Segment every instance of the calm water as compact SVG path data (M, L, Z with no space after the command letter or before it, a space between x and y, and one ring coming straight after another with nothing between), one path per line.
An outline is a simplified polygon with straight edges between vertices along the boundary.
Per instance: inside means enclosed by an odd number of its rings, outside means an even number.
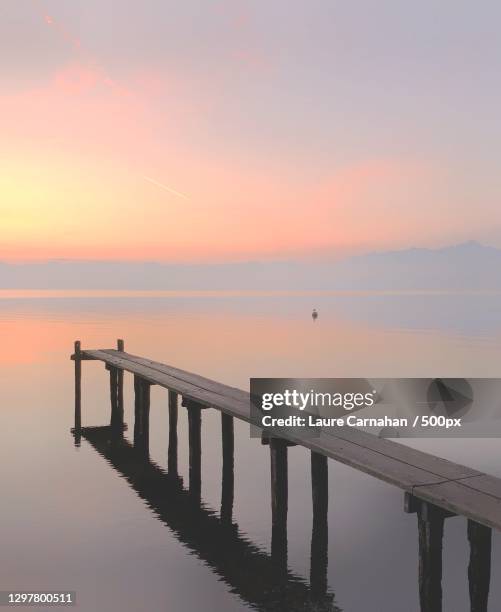
M117 336L125 339L126 349L247 389L249 376L327 377L332 376L391 377L404 376L501 376L501 295L202 295L41 296L0 294L2 426L0 432L2 507L1 590L76 589L80 610L91 612L178 612L247 610L252 605L218 576L174 528L166 525L124 477L84 439L77 449L70 433L73 415L73 364L69 361L74 339L80 339L84 348L114 347ZM396 489L330 460L329 465L329 590L338 609L348 612L397 612L418 610L416 517L403 512L403 495ZM265 558L270 551L269 450L250 437L247 425L235 424L235 519L239 537ZM288 567L299 583L308 582L310 569L311 501L309 453L297 446L289 450ZM446 521L444 544L444 611L469 611L467 575L468 552L465 520L457 517ZM412 445L501 476L501 444L496 440L413 440ZM221 483L220 415L210 410L203 412L203 451L202 496L206 511L219 510ZM104 425L109 421L108 376L101 363L83 362L83 425ZM150 457L160 468L166 468L168 427L166 391L152 387ZM495 579L501 568L500 536L494 534L490 610L501 607L501 587ZM187 482L186 414L181 409L179 427L179 469ZM132 379L126 375L126 437L130 439L133 424ZM314 325L309 315L314 305L321 316ZM197 526L187 524L189 538Z

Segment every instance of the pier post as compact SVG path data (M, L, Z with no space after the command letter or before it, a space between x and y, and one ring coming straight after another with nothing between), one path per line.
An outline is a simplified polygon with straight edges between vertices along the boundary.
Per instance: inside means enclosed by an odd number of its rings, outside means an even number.
M135 407L134 440L134 445L146 458L149 454L149 423L150 401L150 383L138 375L134 375Z
M201 494L201 412L202 406L197 402L183 398L182 405L188 409L188 427L189 449L189 491L195 500L200 500Z
M311 472L313 513L311 547L310 576L310 586L313 597L323 597L327 591L328 544L328 457L311 451Z
M78 339L74 344L75 379L75 396L74 419L74 423L75 443L79 446L81 433L81 343Z
M111 416L110 423L113 434L118 434L123 432L123 408L121 412L118 395L118 379L119 371L116 367L109 366L110 382L110 390Z
M221 505L220 517L222 521L231 524L232 520L234 496L234 421L232 416L221 412L222 444L222 482Z
M141 414L142 390L141 379L138 375L134 375L134 447L138 448L140 443L141 429Z
M487 612L488 608L488 600L490 583L491 561L491 529L472 520L468 520L467 532L470 545L470 556L468 570L468 577L471 608L471 612Z
M107 367L110 373L110 388L111 416L110 423L112 431L115 435L119 434L123 434L124 424L124 411L123 388L123 383L124 373L122 369L109 365ZM117 351L124 352L124 341L121 339L117 339Z
M124 371L121 369L117 369L117 409L119 417L122 430L124 425L124 400L123 391ZM124 352L124 339L117 339L117 350L120 352Z
M169 421L168 459L168 472L170 476L178 477L178 439L177 434L178 412L178 394L172 390L168 390L168 397Z
M288 449L286 440L278 438L270 438L269 442L270 450L271 482L272 535L271 546L271 555L279 575L285 576L287 570L287 523L288 501L288 466L287 455Z
M419 586L420 604L422 612L442 612L442 551L443 541L444 513L440 508L422 501L417 512L418 518L419 546Z

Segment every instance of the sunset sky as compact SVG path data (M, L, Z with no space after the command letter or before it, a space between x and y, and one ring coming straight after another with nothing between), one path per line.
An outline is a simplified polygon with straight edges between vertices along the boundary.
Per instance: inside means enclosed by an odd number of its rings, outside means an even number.
M0 260L35 260L57 258L187 261L229 261L333 256L409 246L439 246L472 239L501 247L501 120L501 40L499 33L501 5L496 1L313 0L144 0L4 0L0 9Z

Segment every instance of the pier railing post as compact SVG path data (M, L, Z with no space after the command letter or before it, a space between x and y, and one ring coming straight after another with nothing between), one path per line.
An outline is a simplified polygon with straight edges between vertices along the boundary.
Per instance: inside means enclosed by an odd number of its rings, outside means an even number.
M178 413L178 394L172 390L168 390L168 397L169 421L168 461L168 471L169 475L178 478L178 439L177 435Z
M313 514L311 546L310 581L311 592L314 597L323 597L327 591L328 544L328 457L311 451L311 470Z
M75 442L79 444L81 433L81 343L78 339L74 344L75 381L75 396L74 419L74 424Z
M228 523L232 522L234 495L234 421L232 416L221 412L222 444L222 481L221 504L221 509L220 514L221 520Z
M471 612L487 612L490 583L491 563L491 529L472 520L468 520L467 534L470 545L470 556L468 570L469 589L471 606Z
M285 575L287 570L287 524L288 502L288 463L287 459L288 449L286 440L278 438L270 438L269 442L270 450L271 484L272 533L271 550L271 555L279 575Z

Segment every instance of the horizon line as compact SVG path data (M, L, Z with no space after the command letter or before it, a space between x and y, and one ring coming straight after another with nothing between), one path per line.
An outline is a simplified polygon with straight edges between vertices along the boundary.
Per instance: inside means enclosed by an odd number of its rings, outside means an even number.
M355 258L383 254L391 254L417 250L422 251L440 251L465 246L476 246L486 249L501 250L501 248L483 243L475 239L471 239L458 242L450 243L443 246L430 247L426 246L414 246L366 251L348 255L333 255L321 257L312 255L292 258L258 259L242 259L205 261L197 260L178 260L111 258L90 258L54 257L43 259L0 259L0 265L26 265L56 263L96 263L145 264L151 264L169 266L212 266L279 263L309 263L313 264L324 263L330 263Z

